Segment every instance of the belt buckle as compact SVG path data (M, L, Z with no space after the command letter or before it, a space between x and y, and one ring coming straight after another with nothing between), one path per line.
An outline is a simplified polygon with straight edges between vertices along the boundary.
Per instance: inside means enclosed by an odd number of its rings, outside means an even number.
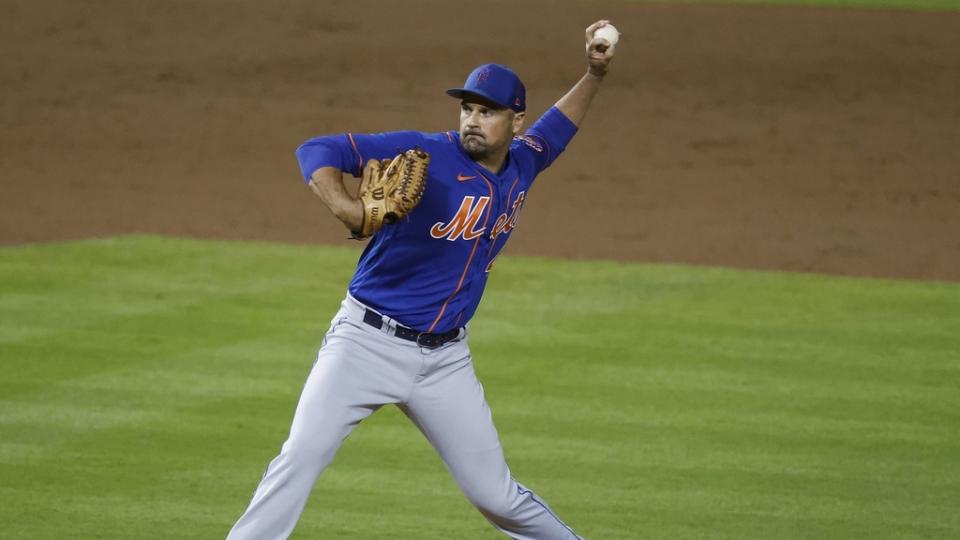
M421 341L422 338L431 336L431 334L424 332L417 333L416 342L419 346L432 349L437 346L433 343L429 344Z
M416 342L419 346L434 349L452 341L459 336L459 330L452 330L442 334L438 334L423 332L417 333ZM428 338L425 340L422 338Z

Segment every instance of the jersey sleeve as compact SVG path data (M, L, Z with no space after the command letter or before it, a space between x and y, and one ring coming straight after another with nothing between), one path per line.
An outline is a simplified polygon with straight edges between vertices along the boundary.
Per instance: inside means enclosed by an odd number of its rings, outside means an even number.
M296 155L304 180L309 182L314 172L321 167L334 167L360 178L364 165L368 160L391 158L408 150L424 144L424 134L416 131L398 131L373 134L356 134L350 133L312 138L297 148Z
M553 107L543 114L525 133L517 138L522 144L518 146L528 153L533 158L535 172L538 173L550 166L565 149L577 131L577 126L570 120L556 107Z

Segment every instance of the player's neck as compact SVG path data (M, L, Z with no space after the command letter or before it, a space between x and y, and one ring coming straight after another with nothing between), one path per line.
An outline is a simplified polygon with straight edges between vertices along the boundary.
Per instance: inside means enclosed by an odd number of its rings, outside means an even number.
M495 174L499 174L506 160L508 148L504 148L503 150L474 160L477 164Z

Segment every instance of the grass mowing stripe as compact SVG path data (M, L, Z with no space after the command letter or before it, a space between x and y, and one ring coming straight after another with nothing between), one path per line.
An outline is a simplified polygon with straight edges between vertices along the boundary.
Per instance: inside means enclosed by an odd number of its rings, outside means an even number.
M960 535L960 520L952 510L960 496L960 397L956 383L960 369L960 285L863 279L673 266L508 258L498 261L484 303L471 327L471 346L512 467L519 480L539 491L570 524L589 538L752 538L951 537ZM282 443L300 389L359 252L349 249L139 237L0 248L0 496L4 538L220 538L243 509L263 468ZM498 538L460 494L427 443L395 408L387 408L363 422L319 483L294 538Z

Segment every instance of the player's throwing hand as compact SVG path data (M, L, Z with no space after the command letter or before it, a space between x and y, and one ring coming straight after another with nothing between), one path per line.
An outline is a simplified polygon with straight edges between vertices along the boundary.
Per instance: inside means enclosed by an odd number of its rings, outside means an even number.
M608 20L600 20L587 27L585 31L587 60L588 60L589 72L593 75L599 77L603 77L609 69L609 65L614 55L616 42L619 36L618 32ZM609 27L607 31L598 34L598 30L605 27Z

